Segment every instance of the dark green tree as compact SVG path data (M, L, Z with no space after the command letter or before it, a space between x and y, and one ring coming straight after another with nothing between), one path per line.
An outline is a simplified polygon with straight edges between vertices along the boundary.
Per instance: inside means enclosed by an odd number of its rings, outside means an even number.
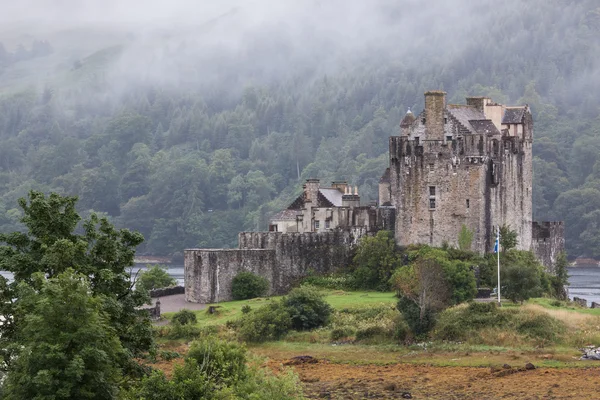
M391 232L387 231L380 231L373 237L363 237L357 247L353 261L354 267L354 274L357 284L361 288L370 289L387 290L389 287L389 280L394 270L401 264L399 254L396 250L395 241Z
M90 284L85 276L76 274L70 269L49 279L45 278L43 273L34 273L31 278L33 287L21 282L17 290L19 302L14 314L19 316L17 328L19 345L23 347L10 369L6 380L4 398L8 400L35 399L45 400L62 399L116 399L121 379L120 360L127 357L115 330L109 323L109 319L103 310L103 295L92 296Z
M19 312L20 301L16 287L24 284L41 291L40 280L34 278L39 272L49 280L71 269L88 280L91 295L100 299L101 310L116 333L126 351L127 356L120 360L122 368L134 368L133 358L150 349L152 342L151 325L146 313L137 309L149 299L146 293L134 290L127 268L132 267L136 247L143 242L141 234L122 229L118 230L106 219L93 214L82 223L81 233L76 233L80 217L75 208L77 197L64 197L54 193L47 196L40 192L30 191L28 199L20 198L19 203L23 213L22 222L28 231L0 235L0 269L14 273L14 281L6 287L14 300L5 312L12 317L7 323L0 325L0 336L4 342L19 343L19 337L16 332L21 320L26 317ZM11 363L10 351L4 358L5 363Z
M177 282L176 279L169 275L165 267L160 265L154 265L152 266L148 266L147 265L148 269L140 272L136 282L136 288L143 290L149 290L167 287L176 285Z

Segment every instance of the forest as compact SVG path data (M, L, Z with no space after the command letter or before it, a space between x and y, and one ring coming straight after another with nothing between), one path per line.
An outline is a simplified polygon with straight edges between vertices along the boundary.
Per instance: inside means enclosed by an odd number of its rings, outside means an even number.
M530 104L534 117L534 220L565 220L568 257L600 257L600 41L600 8L595 0L466 1L438 2L429 9L412 0L370 2L368 6L352 2L310 0L285 10L251 9L262 3L234 7L200 22L173 24L154 30L143 29L143 24L58 27L57 19L24 32L17 24L0 27L0 233L24 229L17 200L32 190L79 197L78 208L84 217L95 211L119 227L139 231L146 239L138 248L138 254L179 256L186 247L236 247L238 230L265 230L269 216L287 206L300 191L304 178L317 177L323 181L344 180L358 186L363 201L376 200L378 180L388 163L388 136L398 134L400 120L408 109L421 112L425 90L445 89L450 103L463 103L466 95L484 95L504 104ZM28 48L37 48L44 47L30 56L16 57Z

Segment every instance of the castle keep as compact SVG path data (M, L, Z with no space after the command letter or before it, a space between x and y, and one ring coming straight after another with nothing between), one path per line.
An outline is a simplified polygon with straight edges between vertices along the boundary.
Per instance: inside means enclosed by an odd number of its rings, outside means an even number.
M244 232L239 234L239 248L234 250L189 249L185 251L185 278L186 300L194 302L217 302L231 299L230 281L240 271L250 271L270 279L272 293L284 293L298 279L311 272L330 273L351 263L352 249L363 235L371 235L381 229L393 231L398 245L421 244L440 246L445 243L458 248L459 233L463 225L473 233L472 250L482 254L493 251L496 227L505 225L518 233L517 250L531 250L546 267L552 271L558 254L564 249L564 226L562 222L533 222L532 217L532 162L533 120L528 106L508 107L484 97L468 97L465 105L446 104L446 93L439 91L425 92L425 109L416 117L410 110L401 122L399 135L389 138L389 166L379 181L379 201L377 205L362 206L357 188L352 189L346 182L334 182L328 187L322 187L318 179L308 179L303 188L303 192L288 208L272 217L268 232Z
M528 250L532 248L532 154L533 124L529 107L507 107L482 97L469 97L466 105L447 105L444 92L432 91L425 93L425 110L419 115L407 114L401 124L400 136L390 137L390 165L388 182L383 183L384 197L397 209L395 237L399 245L418 243L440 246L445 242L457 248L459 232L464 224L474 234L472 250L482 253L493 250L496 226L507 225L518 234L518 250Z

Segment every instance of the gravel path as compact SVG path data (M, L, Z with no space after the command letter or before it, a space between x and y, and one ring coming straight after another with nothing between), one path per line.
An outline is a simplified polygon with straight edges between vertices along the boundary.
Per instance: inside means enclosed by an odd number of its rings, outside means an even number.
M161 313L174 312L180 311L181 309L198 310L203 310L206 306L205 304L186 302L184 294L178 294L176 295L166 296L160 297L161 307ZM157 299L152 299L152 305L155 305Z

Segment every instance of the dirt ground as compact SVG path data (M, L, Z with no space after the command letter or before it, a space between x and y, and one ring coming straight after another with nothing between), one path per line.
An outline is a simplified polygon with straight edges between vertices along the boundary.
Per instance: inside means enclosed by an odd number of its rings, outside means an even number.
M406 363L379 365L371 364L362 365L338 363L333 363L325 359L307 357L279 359L270 358L265 366L277 372L285 368L293 368L300 378L304 387L306 397L312 399L478 399L600 399L600 367L593 366L582 368L538 368L527 370L521 359L510 365L494 367L446 367L422 365ZM183 363L183 359L179 358L169 361L162 361L151 365L166 373L170 377L175 366ZM177 351L181 354L185 354L189 348L186 344L175 343L163 346L164 350Z
M305 386L305 394L312 399L399 399L404 398L425 399L600 399L600 368L553 368L526 370L524 365L514 365L508 368L442 367L401 364L379 366L375 365L362 365L334 364L323 360L315 363L301 363L291 366L299 376ZM272 360L269 365L276 370L277 361ZM278 363L291 364L289 360Z

